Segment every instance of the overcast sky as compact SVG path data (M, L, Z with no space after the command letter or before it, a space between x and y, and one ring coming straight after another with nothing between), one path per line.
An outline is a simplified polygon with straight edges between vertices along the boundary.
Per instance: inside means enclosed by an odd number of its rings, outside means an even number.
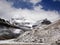
M0 18L8 19L15 18L19 18L24 17L30 21L32 22L35 21L47 18L52 21L54 21L60 18L60 0L0 0Z

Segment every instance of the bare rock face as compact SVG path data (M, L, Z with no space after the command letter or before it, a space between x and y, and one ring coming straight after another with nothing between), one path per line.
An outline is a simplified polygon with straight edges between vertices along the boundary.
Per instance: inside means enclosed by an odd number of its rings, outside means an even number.
M23 33L23 31L19 29L13 29L15 30L10 29L12 30L6 29L8 30L0 30L0 40L4 40L16 38Z
M1 31L0 32L0 40L5 40L14 38L14 34L9 30L3 30Z
M20 42L25 42L29 43L27 42L36 43L53 43L59 39L60 39L60 20L58 20L52 23L53 24L43 26L38 28L37 30L37 28L32 30L33 31L27 31L16 39L15 41Z

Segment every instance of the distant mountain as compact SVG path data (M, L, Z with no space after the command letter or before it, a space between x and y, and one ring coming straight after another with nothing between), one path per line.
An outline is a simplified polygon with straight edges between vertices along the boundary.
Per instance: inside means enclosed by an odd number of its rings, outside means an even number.
M0 18L0 40L4 40L16 38L17 37L22 33L28 30L31 30L30 27L22 25L21 26L19 21L19 23L17 22L15 22L17 20L14 20L14 23L13 21L12 24L10 22ZM23 21L23 23L24 23L24 22ZM17 23L17 24L16 25L16 23ZM28 24L28 23L27 22L27 24Z
M29 20L24 20L16 19L18 20L14 19L13 18L12 23L10 23L10 22L3 19L0 19L0 27L2 27L2 31L0 28L0 40L10 39L18 37L21 33L28 31L29 31L30 34L30 32L32 29L31 30L32 26L31 22L27 21ZM46 24L44 25L48 24L44 22L47 21L45 22L49 21L47 20L43 21L45 20L39 21L41 20L37 21L34 25L37 25L38 28L39 26L42 27L39 25L43 25ZM2 26L9 28L11 29L7 29L5 29L4 31ZM40 23L43 22L45 23L44 24ZM14 28L12 29L10 28ZM35 27L35 29L36 29L36 28ZM34 30L34 29L33 28L33 30ZM21 31L21 32L20 33L20 31ZM32 33L32 32L31 31L31 33ZM27 34L27 33L26 32L26 34ZM28 37L29 37L29 36L28 35Z
M11 20L12 24L13 24L24 29L28 30L32 28L32 25L33 23L26 19L22 18L14 18Z
M19 28L20 30L20 27L17 27L17 26L10 23L10 22L0 18L0 26L2 26L14 28Z
M15 30L19 29L19 31L24 31L20 29L23 29L15 25L11 24L10 23L10 22L0 18L0 40L5 40L14 38L18 37L21 33L20 32L18 33L13 31L17 31Z

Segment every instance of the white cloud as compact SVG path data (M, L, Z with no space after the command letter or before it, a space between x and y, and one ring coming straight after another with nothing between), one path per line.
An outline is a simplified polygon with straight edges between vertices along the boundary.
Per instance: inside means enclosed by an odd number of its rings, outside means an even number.
M35 4L43 0L30 0L31 3Z
M58 19L59 18L59 14L55 11L45 11L41 9L36 10L38 9L33 10L23 9L19 9L15 12L15 16L13 17L21 17L22 16L31 21L31 22L43 19L47 18L52 21L54 21Z
M24 2L28 1L26 2L30 2L34 4L35 5L37 3L43 1L41 0L23 0Z
M16 9L11 6L13 4L8 2L7 2L4 0L0 0L0 17L3 18L10 18L14 15L12 15L15 10Z
M0 17L2 18L11 19L13 17L17 18L18 17L24 17L30 21L32 22L42 19L47 18L52 21L54 20L54 21L59 18L59 14L55 11L46 11L42 9L41 10L42 6L36 6L35 5L34 10L23 9L19 8L21 9L17 9L11 6L13 3L12 4L7 2L3 0L0 0Z

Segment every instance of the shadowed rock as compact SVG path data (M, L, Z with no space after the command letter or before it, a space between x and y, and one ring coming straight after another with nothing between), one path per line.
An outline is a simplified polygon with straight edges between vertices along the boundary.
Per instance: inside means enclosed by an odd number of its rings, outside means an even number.
M51 21L47 20L48 19L44 19L42 23L41 21L41 24L46 24L47 25L51 24Z
M15 34L9 30L3 30L1 31L0 32L0 40L4 40L11 39L18 37L19 36Z

